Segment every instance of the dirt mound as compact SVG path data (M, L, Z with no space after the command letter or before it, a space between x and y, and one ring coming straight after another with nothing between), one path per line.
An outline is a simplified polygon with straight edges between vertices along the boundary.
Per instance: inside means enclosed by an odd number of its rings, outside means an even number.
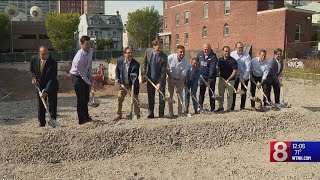
M144 126L130 127L121 125L113 127L108 123L102 123L96 122L100 130L95 129L95 125L85 129L77 130L62 128L37 134L18 134L16 135L11 133L10 137L3 137L8 140L2 142L1 147L10 147L10 149L2 149L2 155L0 161L8 163L39 163L43 162L52 163L58 163L62 161L84 161L108 158L126 153L135 154L152 154L150 155L165 154L182 150L213 148L226 145L231 142L256 141L269 137L280 131L285 131L294 125L301 124L302 120L302 115L295 112L284 112L280 114L259 115L252 117L242 118L238 120L229 120L223 117L210 121L203 122L191 121L187 122L183 121L179 121L176 123L162 124L158 124L154 126Z

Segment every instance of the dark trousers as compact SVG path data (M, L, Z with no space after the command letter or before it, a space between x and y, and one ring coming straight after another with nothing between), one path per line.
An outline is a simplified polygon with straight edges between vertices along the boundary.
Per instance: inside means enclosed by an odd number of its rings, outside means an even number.
M253 97L255 97L256 91L256 86L251 80L250 85L250 91ZM252 76L251 78L257 83L262 81L262 77L257 77L253 75ZM262 86L264 94L266 94L267 84L265 81ZM251 107L255 107L255 101L251 100ZM265 97L263 97L263 101L266 106L266 101Z
M201 107L203 107L204 99L204 97L207 87L201 78L200 83L200 87L199 100L199 105L200 103ZM211 91L209 89L209 93L210 105L211 111L214 111L215 107L215 101L212 97L211 99L212 95L213 95ZM215 79L211 80L210 85L210 87L212 90L214 94L215 89L215 85L216 79L214 78ZM204 79L206 80L207 83L208 81L208 79Z
M156 90L153 85L149 82L147 82L148 99L149 109L149 114L154 114L155 97L155 92ZM160 93L159 94L159 116L164 116L165 102L165 101L162 97ZM165 84L162 84L160 90L165 96Z
M72 75L72 82L76 93L77 99L77 111L79 122L80 123L86 121L89 116L88 109L89 96L90 90L90 86L87 84L86 84L84 80L79 76Z
M51 119L56 119L57 115L57 91L54 91L47 95L47 96L49 104L48 104L50 116L51 116ZM45 116L46 118L46 110L40 97L38 92L37 91L38 111L38 118L40 125L45 125L46 123Z
M268 82L267 80L266 85L266 91L265 93L268 99L268 101L271 101L271 89L272 87L274 91L275 103L280 103L280 83L275 81Z
M244 109L245 108L246 96L247 89L242 85L244 84L241 84L241 88L245 93L241 95L241 100L240 109ZM234 110L235 106L236 98L236 93L234 93L233 96L233 100L231 108L231 110ZM234 88L237 90L240 83L240 78L236 77L238 78L235 80ZM244 83L247 87L248 85L249 80L245 80Z

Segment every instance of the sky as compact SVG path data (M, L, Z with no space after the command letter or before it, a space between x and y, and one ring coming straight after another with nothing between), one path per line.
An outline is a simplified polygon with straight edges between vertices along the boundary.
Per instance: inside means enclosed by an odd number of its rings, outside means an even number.
M158 10L160 15L164 14L163 13L163 1L155 1L137 0L135 1L105 1L105 14L110 15L116 14L116 11L119 11L120 15L121 15L123 24L126 24L128 11L129 12L131 12L144 7L148 6L152 6L152 5Z

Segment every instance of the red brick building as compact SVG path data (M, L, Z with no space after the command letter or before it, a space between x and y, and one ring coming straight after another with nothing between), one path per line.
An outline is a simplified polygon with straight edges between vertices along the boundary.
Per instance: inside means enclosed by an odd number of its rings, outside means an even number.
M158 35L163 36L164 44L164 48L174 50L177 44L181 44L185 46L187 50L197 50L202 49L203 44L207 42L210 43L213 49L221 49L225 44L233 48L235 43L239 41L252 46L253 56L261 49L265 49L269 52L278 47L289 51L297 55L302 51L310 48L310 43L306 43L311 39L312 24L310 18L313 12L291 8L284 7L284 1L267 1L263 0L235 1L230 0L220 1L171 1L167 0L163 2L163 32ZM271 52L267 54L271 57Z

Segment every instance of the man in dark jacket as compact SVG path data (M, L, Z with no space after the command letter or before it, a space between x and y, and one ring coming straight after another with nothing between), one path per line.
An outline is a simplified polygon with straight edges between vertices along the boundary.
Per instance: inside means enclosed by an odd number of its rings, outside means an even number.
M116 83L118 83L119 87L118 98L118 102L117 115L116 119L118 120L122 118L122 104L127 93L127 90L131 89L132 85L132 80L130 76L131 72L137 74L136 80L134 82L134 96L135 100L133 101L134 105L134 112L139 118L140 116L140 110L138 105L139 83L139 75L140 65L133 57L133 49L130 47L125 47L123 51L124 55L117 60L117 63L115 71L115 75ZM127 89L122 89L124 88L120 86L122 85Z
M37 91L37 95L38 113L39 127L44 127L46 123L45 116L46 110L42 101L41 98L46 99L48 96L49 108L49 112L52 119L56 119L57 115L57 94L59 86L57 79L57 63L49 54L48 48L42 45L39 49L38 55L32 57L30 65L30 71L32 75L32 84L38 86L41 92L41 96Z
M197 56L200 62L200 74L202 75L209 85L213 92L215 91L216 75L216 65L218 60L215 53L212 50L210 44L206 43L203 47L203 51L199 52ZM205 83L200 77L200 82L199 86L200 86L199 102L200 104L203 108L204 96L207 88ZM210 98L210 103L211 111L213 112L215 108L215 100L212 98ZM209 89L209 97L212 97L212 93Z
M278 104L280 103L280 94L281 82L283 66L283 61L281 57L282 55L282 50L279 48L278 48L274 50L274 56L271 57L267 62L270 69L266 82L266 95L268 99L268 101L271 101L271 97L270 99L271 93L271 89L272 87L274 91L275 103Z
M154 40L152 43L153 48L152 49L150 48L146 50L144 60L143 71L143 75L147 76L156 86L156 90L148 80L147 85L148 97L149 113L148 118L154 118L154 114L155 94L155 90L160 91L165 95L166 80L166 76L167 60L168 58L166 54L162 51L161 50L162 43L158 40ZM165 101L161 96L159 92L159 117L162 118L164 117ZM143 78L143 82L147 82L146 78Z

